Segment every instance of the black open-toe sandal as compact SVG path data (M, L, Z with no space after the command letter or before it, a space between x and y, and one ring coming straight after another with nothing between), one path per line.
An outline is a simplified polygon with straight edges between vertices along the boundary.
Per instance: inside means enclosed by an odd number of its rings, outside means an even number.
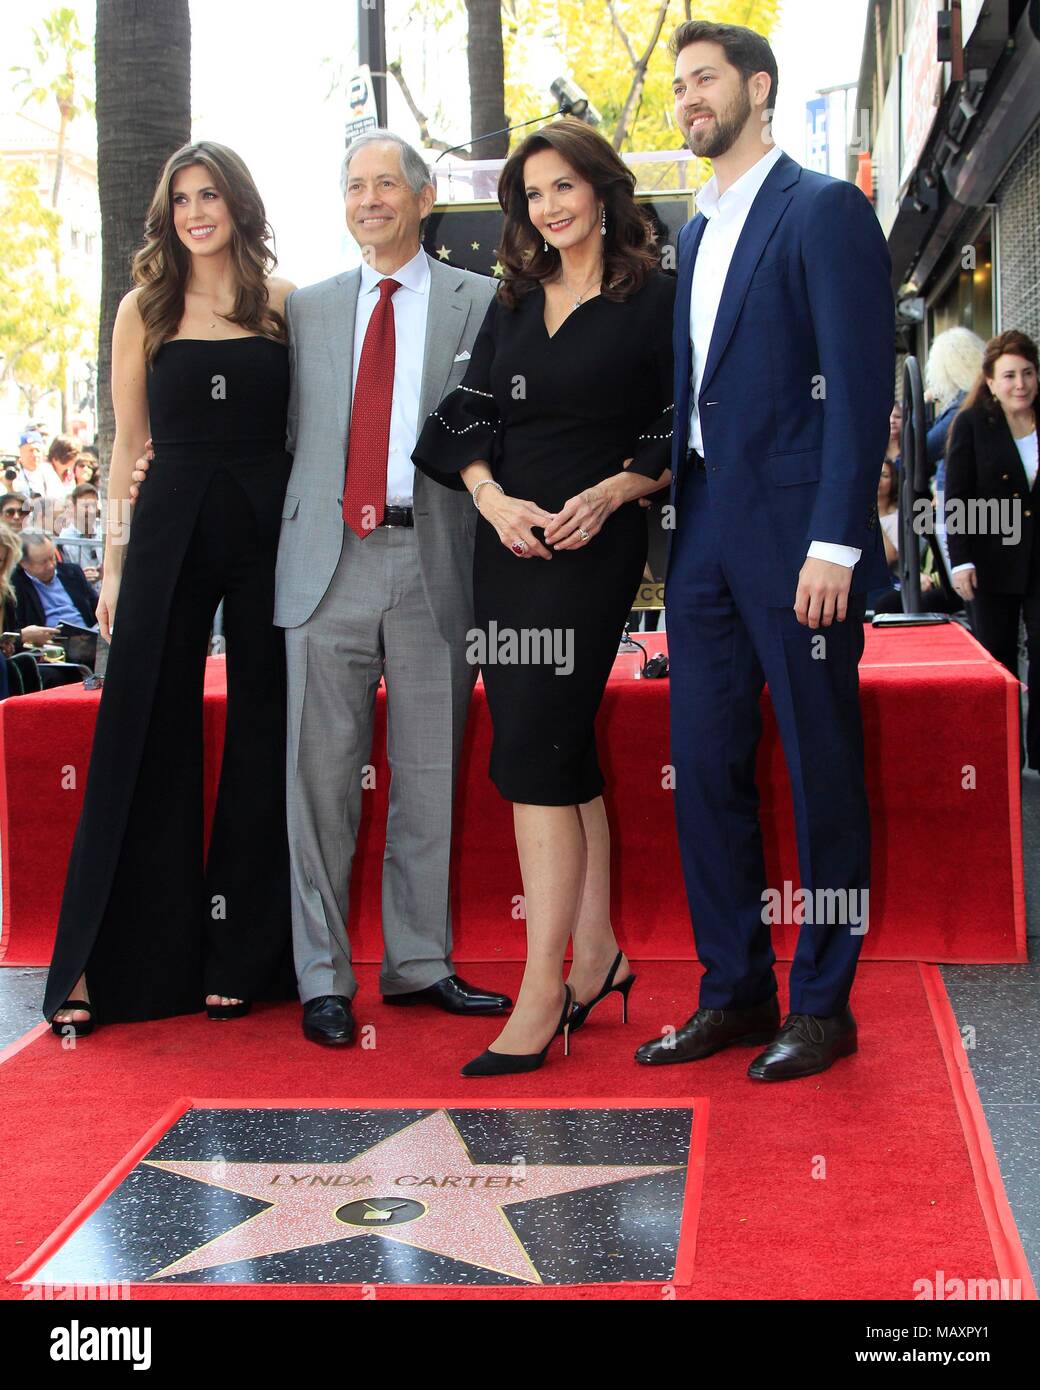
M92 1016L86 1020L69 1020L65 1022L59 1022L56 1017L51 1021L52 1032L58 1036L64 1036L66 1031L71 1029L74 1036L79 1037L87 1036L94 1031L96 1025L93 1016L93 1007L89 1000L68 999L56 1012L56 1014L64 1010L73 1009L85 1010Z
M228 1005L216 1005L206 1004L207 1016L212 1020L219 1021L245 1017L250 1011L252 1003L243 1000L236 1004Z

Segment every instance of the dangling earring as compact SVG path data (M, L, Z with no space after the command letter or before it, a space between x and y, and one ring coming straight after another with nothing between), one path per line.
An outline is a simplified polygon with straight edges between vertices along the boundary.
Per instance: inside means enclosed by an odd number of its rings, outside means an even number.
M543 251L547 252L549 248L547 242L543 237Z
M601 236L606 236L606 215L605 204L602 209L602 214L600 232Z

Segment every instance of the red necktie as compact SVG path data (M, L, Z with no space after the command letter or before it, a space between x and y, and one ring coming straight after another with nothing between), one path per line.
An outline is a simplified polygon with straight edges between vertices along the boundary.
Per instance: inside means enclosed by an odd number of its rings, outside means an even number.
M379 282L380 298L366 330L352 404L343 504L343 519L362 540L381 523L385 508L389 440L395 365L395 323L391 297L401 284L388 276Z

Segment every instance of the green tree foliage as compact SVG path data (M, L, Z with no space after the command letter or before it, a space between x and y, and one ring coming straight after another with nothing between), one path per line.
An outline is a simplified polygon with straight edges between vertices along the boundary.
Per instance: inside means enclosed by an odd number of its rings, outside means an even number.
M505 26L506 108L512 123L527 120L552 107L548 90L532 84L532 73L546 70L547 56L556 51L563 70L550 76L567 75L580 86L604 118L599 130L622 151L679 149L684 142L673 120L671 86L674 64L666 45L674 29L690 15L684 0L670 0L666 5L650 0L503 0L503 21ZM707 0L697 4L695 18L745 25L769 37L778 17L781 0ZM645 59L645 78L640 82L640 71Z
M93 321L68 279L55 272L61 218L39 195L36 171L29 165L13 165L0 173L0 381L13 381L25 399L29 414L33 414L39 401L53 391L62 391L65 364L70 354L91 344Z

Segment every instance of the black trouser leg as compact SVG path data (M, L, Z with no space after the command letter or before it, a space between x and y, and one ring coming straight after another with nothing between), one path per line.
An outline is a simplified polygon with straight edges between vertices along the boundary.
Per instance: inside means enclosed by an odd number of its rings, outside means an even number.
M121 850L106 910L85 973L101 1017L130 1021L194 1011L202 1007L202 956L203 866L202 695L211 621L219 597L211 550L197 530L187 548L172 599L165 633L141 633L122 655L131 663L139 640L144 661L146 641L162 641L160 668Z
M219 486L226 498L224 621L227 655L227 718L220 780L206 867L207 918L205 992L246 999L295 995L292 964L285 792L286 693L284 633L272 622L277 532L260 530L247 499L233 479L224 475Z
M1023 599L1020 595L978 592L971 606L971 620L974 634L989 653L1019 680L1019 645L1020 617L1023 611L1033 614L1033 637L1030 643L1029 677L1031 690L1037 688L1036 652L1038 639L1036 609L1040 601L1035 596L1036 585L1032 585L1034 596ZM1036 766L1040 753L1037 748L1037 721L1040 716L1034 700L1030 698L1028 719L1030 727L1022 730L1022 752L1023 762L1028 756L1030 765Z
M1040 772L1040 558L1034 553L1032 581L1023 603L1027 640L1027 677L1028 707L1025 731L1026 756L1029 767Z

